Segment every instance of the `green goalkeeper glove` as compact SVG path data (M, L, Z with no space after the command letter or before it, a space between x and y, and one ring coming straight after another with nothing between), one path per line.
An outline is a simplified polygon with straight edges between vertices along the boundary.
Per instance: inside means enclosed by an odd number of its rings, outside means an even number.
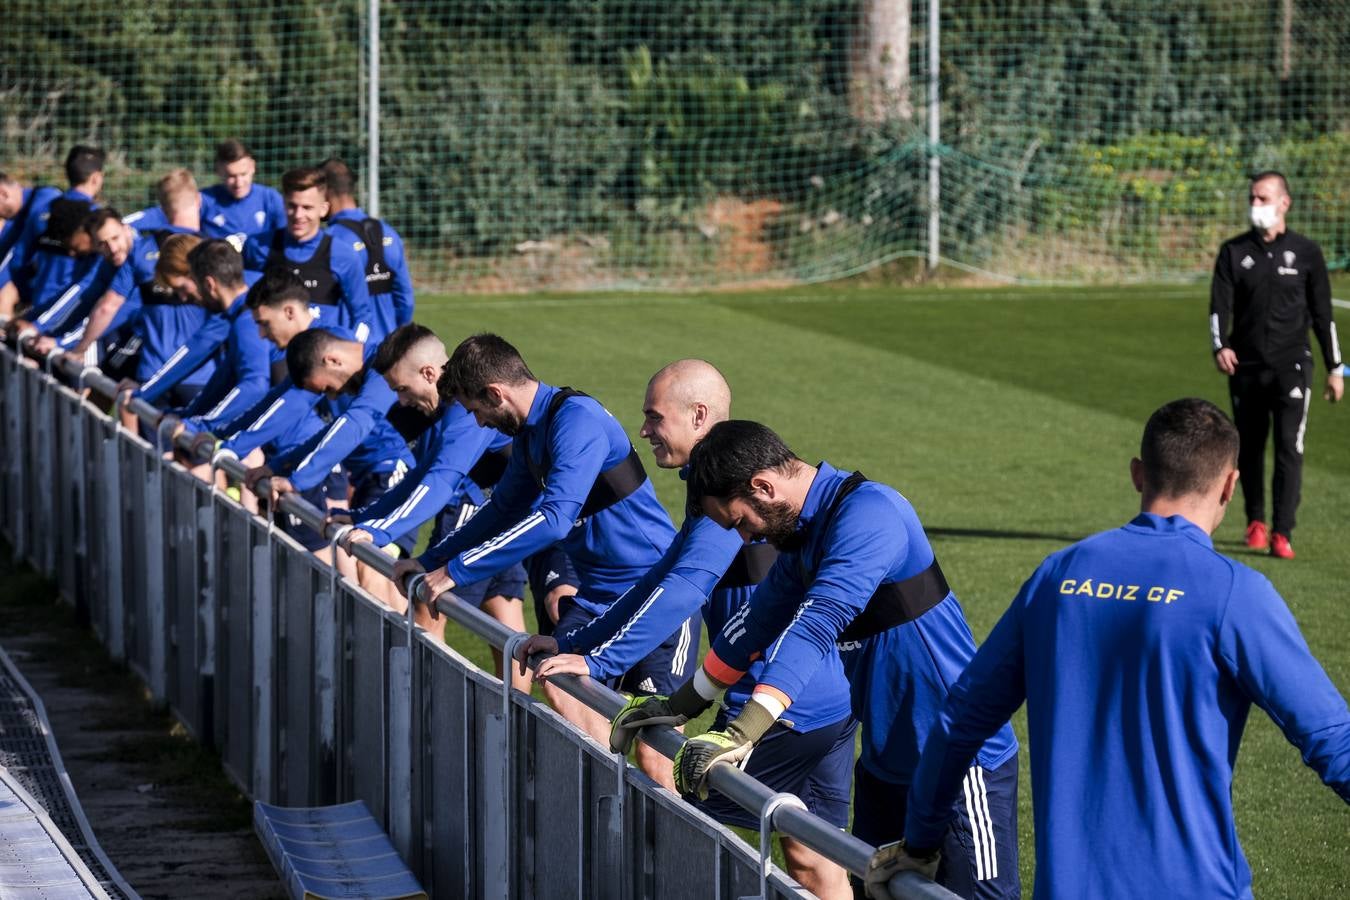
M752 699L746 703L740 715L728 724L725 730L709 732L687 741L674 758L674 775L677 791L686 798L694 795L705 801L708 795L707 775L713 763L728 762L738 766L747 758L756 743L777 719L766 707Z
M698 716L712 704L697 693L691 680L683 685L671 696L655 695L636 696L629 700L611 722L610 747L613 752L627 754L639 731L646 727L660 725L679 726Z

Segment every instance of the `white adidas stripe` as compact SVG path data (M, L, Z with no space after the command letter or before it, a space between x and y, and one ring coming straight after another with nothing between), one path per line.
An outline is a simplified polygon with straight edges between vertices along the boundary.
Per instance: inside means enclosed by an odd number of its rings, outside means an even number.
M664 593L664 587L658 586L646 599L628 620L608 639L593 649L588 655L598 656L629 632L634 625L642 618L652 605Z
M53 320L54 316L67 305L76 296L80 293L80 285L74 284L69 287L58 299L55 303L40 315L36 320L36 324L44 326Z
M155 385L171 369L187 355L188 348L185 344L177 349L158 371L157 371L142 385L141 390L143 392L147 391Z
M518 523L510 529L468 551L464 554L463 561L465 565L472 565L491 553L507 546L545 521L542 512L535 512Z
M772 654L765 662L773 662L776 657L778 650L781 646L783 637L798 623L802 616L813 603L813 599L806 599L798 608L792 619L788 625L783 631L779 639L779 643ZM737 638L730 639L734 642ZM744 634L744 628L740 632Z
M269 408L250 425L246 430L249 431L257 431L278 411L285 405L285 401L284 397L278 397Z
M384 517L368 523L372 527L388 531L388 526L409 514L426 495L429 491L429 486L419 484L404 502L388 515Z
M692 631L689 618L682 623L680 638L678 642L672 666L672 674L676 676L683 676L690 643Z
M328 444L348 421L347 417L344 415L335 420L316 447L300 463L295 470L297 472L309 465L315 455Z
M210 419L214 419L219 417L233 400L240 394L240 387L233 387L225 396L218 405L206 414L205 418Z

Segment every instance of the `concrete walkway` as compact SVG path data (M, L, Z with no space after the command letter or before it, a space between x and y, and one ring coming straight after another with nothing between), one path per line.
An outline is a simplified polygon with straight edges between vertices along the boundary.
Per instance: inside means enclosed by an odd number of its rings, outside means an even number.
M105 853L130 886L144 898L284 898L283 887L252 832L249 804L222 774L218 760L187 737L167 713L153 709L136 677L110 662L92 634L75 626L72 609L56 602L50 585L28 571L17 571L7 559L0 559L0 631L8 654L43 701L62 756L85 813Z

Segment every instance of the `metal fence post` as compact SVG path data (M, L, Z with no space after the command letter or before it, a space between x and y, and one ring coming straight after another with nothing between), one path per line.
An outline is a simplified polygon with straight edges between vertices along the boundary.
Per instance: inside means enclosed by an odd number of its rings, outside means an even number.
M252 548L251 658L254 735L252 769L252 792L255 799L273 803L273 730L274 702L272 657L275 646L274 636L275 624L272 567L272 547L270 537L264 544Z

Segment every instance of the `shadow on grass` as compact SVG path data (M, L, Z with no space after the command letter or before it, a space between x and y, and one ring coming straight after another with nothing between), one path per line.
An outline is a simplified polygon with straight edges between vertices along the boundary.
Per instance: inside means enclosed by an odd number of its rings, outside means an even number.
M925 526L924 531L931 537L954 538L967 538L1058 542L1067 544L1081 541L1086 536L1080 535L1069 535L1032 531L960 528Z

